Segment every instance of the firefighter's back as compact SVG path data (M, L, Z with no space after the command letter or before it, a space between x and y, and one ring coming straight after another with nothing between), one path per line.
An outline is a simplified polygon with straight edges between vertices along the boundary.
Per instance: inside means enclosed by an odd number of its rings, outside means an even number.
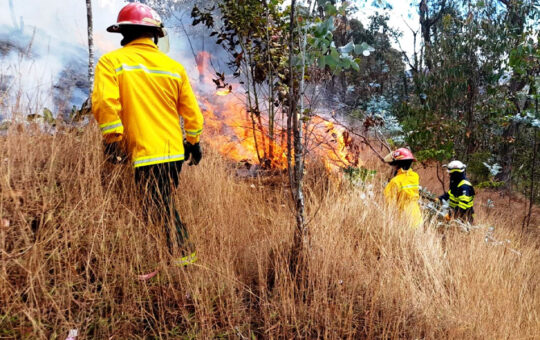
M184 82L187 78L184 68L177 62L158 50L149 38L142 38L134 41L123 47L104 56L100 62L109 63L118 82L119 98L122 109L120 117L123 122L129 150L135 166L141 166L159 163L165 159L171 161L183 159L182 131L179 119L179 103Z

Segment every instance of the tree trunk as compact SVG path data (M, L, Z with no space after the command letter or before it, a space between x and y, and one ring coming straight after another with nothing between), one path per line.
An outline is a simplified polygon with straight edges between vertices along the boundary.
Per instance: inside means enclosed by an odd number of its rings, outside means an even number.
M274 96L274 80L273 67L271 58L271 54L267 51L267 57L269 80L268 82L269 86L268 111L269 117L268 128L269 148L268 153L268 157L271 163L270 165L273 166L274 158L274 145L275 141L274 130L275 119ZM266 23L269 28L271 24L268 6L266 7ZM269 29L266 29L266 40L269 47L271 44Z
M290 27L289 56L289 98L288 127L288 157L289 175L293 200L294 200L296 225L294 235L293 246L290 265L291 273L296 276L304 260L303 255L304 248L307 238L307 229L305 225L304 206L303 179L303 172L304 168L303 161L303 140L302 121L299 117L302 113L303 102L301 100L301 104L300 112L297 112L296 107L297 100L294 89L295 85L293 62L294 50L295 28L295 18L296 0L291 0ZM300 81L299 97L302 97L303 87L303 80L304 72ZM294 149L294 165L292 165L291 154L292 149L291 140L291 133L293 137L292 142ZM302 42L302 56L304 56L304 50L305 46Z
M535 173L537 158L537 128L533 126L533 131L534 137L533 137L531 169L530 184L530 190L528 211L523 221L522 226L522 232L529 227L532 213L532 209L534 204L535 198ZM538 117L538 98L535 101L535 108L536 114Z
M505 127L502 135L503 141L499 150L499 155L501 155L501 162L502 170L498 177L499 180L505 182L506 189L511 189L511 180L513 157L515 150L515 137L519 128L519 122L511 121L507 127ZM519 2L511 0L500 0L505 6L507 11L506 22L514 38L522 35L524 31L524 20ZM509 86L509 100L515 104L515 112L508 112L514 116L521 111L517 98L516 93L522 90L526 83L518 74L513 73ZM520 43L520 39L514 39L513 48L517 48Z
M304 202L303 185L304 163L303 136L304 109L305 73L305 57L307 40L306 42L306 32L303 32L301 39L301 52L302 66L299 90L299 96L300 104L298 113L294 115L293 123L294 137L295 163L296 188L297 226L298 228L303 240L306 241L308 237L304 219Z
M444 177L444 169L442 172L442 178L439 174L439 170L441 169L442 170L440 166L440 164L437 160L436 167L436 172L437 178L441 186L444 194L446 191Z
M430 17L429 12L429 8L426 0L421 0L419 4L419 13L422 37L424 41L424 46L425 60L426 66L430 71L433 66L431 55L431 29L441 18L443 13L446 8L446 0L441 1L439 11L435 14Z
M88 43L89 58L88 63L88 71L89 91L90 96L93 90L94 76L94 52L93 29L93 25L92 4L92 0L86 0L87 14L87 21Z

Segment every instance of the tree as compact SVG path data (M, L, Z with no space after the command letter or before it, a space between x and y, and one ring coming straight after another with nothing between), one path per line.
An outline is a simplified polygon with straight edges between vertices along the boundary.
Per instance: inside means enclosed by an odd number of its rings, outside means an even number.
M407 143L416 150L421 150L418 154L421 158L443 161L458 157L469 164L468 171L480 185L512 187L529 194L532 161L535 148L530 146L535 137L530 124L524 123L526 117L533 114L535 88L531 81L534 74L538 74L536 58L533 52L537 43L538 33L536 25L539 15L537 0L515 1L483 0L465 0L450 2L424 0L419 6L422 49L409 62L412 71L409 83L414 92L404 95L405 100L396 105L397 112L407 134ZM502 170L497 176L497 181L487 180L491 177L484 163L492 164L500 163Z
M240 1L222 0L216 4L218 12L213 14L214 8L203 10L196 6L192 10L193 25L203 24L213 31L209 35L216 37L216 42L231 54L229 64L235 76L240 78L246 90L247 110L252 120L252 130L260 163L264 166L273 166L276 156L284 152L274 153L276 147L286 151L288 174L295 211L295 228L291 264L294 273L302 261L302 255L309 238L309 232L305 224L305 208L303 182L306 141L304 134L308 129L313 112L305 107L306 87L308 83L315 85L322 84L321 79L349 70L360 71L357 56L373 49L365 43L357 44L351 40L339 47L334 40L336 25L348 12L348 2L343 2L339 7L325 1L310 0L301 2L293 1L287 7L282 0L267 1L247 0ZM224 73L217 73L216 86L224 86ZM280 122L274 120L279 109L285 116L285 120ZM276 129L283 129L284 134L275 134Z
M90 93L92 92L94 79L94 52L93 29L93 25L92 4L92 0L86 0L87 16L87 24L88 46L89 55L88 66L88 73L89 89Z

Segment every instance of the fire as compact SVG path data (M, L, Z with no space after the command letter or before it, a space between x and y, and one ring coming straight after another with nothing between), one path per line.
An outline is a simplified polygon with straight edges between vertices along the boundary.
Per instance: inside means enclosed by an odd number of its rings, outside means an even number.
M217 92L215 94L219 96L225 96L229 95L232 91L229 89L225 88L221 88L215 91Z
M242 94L234 91L241 88L239 84L222 84L224 79L216 80L210 69L210 55L206 52L200 52L196 59L199 76L199 86L194 86L205 118L205 134L210 135L205 140L215 149L230 159L239 162L244 161L255 164L283 169L287 168L287 149L283 118L276 117L274 138L270 139L267 122L263 115L247 112L245 98ZM336 170L344 167L361 165L358 154L355 150L353 140L345 127L318 116L313 116L308 123L305 130L307 155L321 158L329 170ZM203 92L203 88L214 89ZM281 112L278 116L282 117Z
M315 154L321 158L328 169L332 170L338 168L343 168L351 166L356 167L363 165L359 157L359 152L354 140L346 128L342 125L338 124L319 116L313 116L308 127L308 147Z

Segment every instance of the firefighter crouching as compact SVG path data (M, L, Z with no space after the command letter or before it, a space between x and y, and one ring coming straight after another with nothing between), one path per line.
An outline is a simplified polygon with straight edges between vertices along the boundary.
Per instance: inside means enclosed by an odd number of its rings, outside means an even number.
M169 57L157 48L158 40L165 37L166 33L159 15L148 6L138 3L130 3L121 10L116 24L109 27L107 31L122 34L121 48L101 57L96 68L92 102L93 113L98 123L104 138L104 149L109 161L116 162L127 155L135 169L135 178L145 197L145 211L148 217L163 221L167 237L168 248L173 249L168 220L173 219L176 232L176 240L179 247L185 251L187 232L174 205L171 195L172 186L178 186L178 177L184 161L191 157L191 164L198 164L202 156L199 141L203 126L203 117L183 66ZM180 116L184 119L185 141L180 122Z
M466 165L458 160L454 160L445 166L450 176L450 188L448 192L440 196L438 200L445 201L449 201L449 206L451 210L450 214L447 217L448 220L456 218L468 223L472 224L474 219L474 210L473 208L475 192L473 187L466 177Z

